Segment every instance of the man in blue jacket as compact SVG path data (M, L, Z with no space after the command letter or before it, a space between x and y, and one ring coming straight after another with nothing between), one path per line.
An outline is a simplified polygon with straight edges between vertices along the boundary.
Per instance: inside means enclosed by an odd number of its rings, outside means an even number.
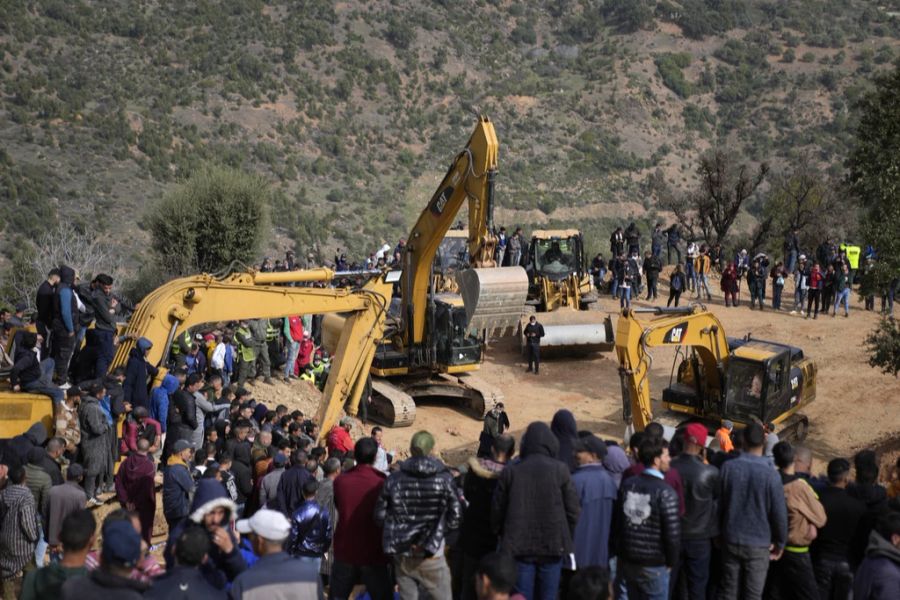
M170 403L174 394L184 382L186 378L186 372L183 368L179 368L165 375L160 385L151 390L149 413L150 417L160 423L163 438L160 445L162 445L167 429L167 424L169 408Z
M742 432L743 450L738 457L727 461L721 468L720 493L722 552L722 574L717 597L721 600L741 597L745 600L759 600L762 596L770 561L780 559L787 539L787 509L781 478L768 459L763 456L765 436L762 426L752 422Z
M78 300L73 290L75 283L75 271L70 267L64 265L59 268L60 279L53 300L53 305L51 326L52 354L55 364L55 379L63 390L68 389L67 377L70 362L74 353L76 336L79 324L78 317Z

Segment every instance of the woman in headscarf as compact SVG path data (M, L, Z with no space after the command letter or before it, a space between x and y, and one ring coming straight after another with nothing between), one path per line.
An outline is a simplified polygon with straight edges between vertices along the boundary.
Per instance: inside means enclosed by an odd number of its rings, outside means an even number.
M569 466L570 471L574 471L577 466L575 456L574 448L577 437L577 425L573 414L568 409L560 409L554 415L551 424L551 431L557 439L559 443L559 450L557 458Z

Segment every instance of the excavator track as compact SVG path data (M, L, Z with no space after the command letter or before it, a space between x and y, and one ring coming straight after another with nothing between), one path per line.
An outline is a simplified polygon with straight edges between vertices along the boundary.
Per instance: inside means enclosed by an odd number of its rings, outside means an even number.
M480 420L491 410L496 403L503 401L504 395L499 389L480 378L469 374L456 375L448 374L436 374L436 375L396 380L372 377L372 403L369 410L369 418L391 427L401 427L413 425L416 411L415 401L429 402L437 400L454 403L469 416Z
M412 425L415 419L416 407L414 400L404 389L395 385L385 378L372 377L372 401L368 413L368 418L391 427L404 427Z

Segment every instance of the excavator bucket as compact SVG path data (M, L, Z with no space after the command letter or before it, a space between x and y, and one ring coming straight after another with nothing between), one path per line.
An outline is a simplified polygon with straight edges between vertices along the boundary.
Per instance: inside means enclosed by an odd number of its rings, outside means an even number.
M550 356L576 356L599 352L607 352L615 349L615 337L611 317L602 312L589 310L579 311L563 308L552 312L534 314L544 329L545 336L541 340L541 353ZM529 315L522 319L520 333L528 321ZM523 352L525 351L525 339L523 334L520 339Z
M501 267L499 268L481 268L461 270L456 276L457 284L464 303L467 319L470 328L487 330L489 336L506 335L514 333L524 312L528 288L528 276L522 267Z

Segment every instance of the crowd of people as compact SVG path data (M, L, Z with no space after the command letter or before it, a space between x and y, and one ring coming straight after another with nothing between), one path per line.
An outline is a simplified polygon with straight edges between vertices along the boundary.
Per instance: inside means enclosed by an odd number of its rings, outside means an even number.
M746 249L740 249L730 261L720 245L684 241L677 223L666 228L658 222L651 235L650 249L644 247L637 224L632 223L626 228L617 227L610 237L610 260L606 260L601 252L591 262L590 269L596 289L618 299L622 308L627 308L646 291L645 301L658 301L660 276L665 266L675 264L669 273L669 291L667 306L679 306L683 294L690 294L692 299L712 301L711 277L717 276L725 308L740 306L742 294L751 309L785 311L808 318L818 319L818 313L849 316L850 298L853 286L868 277L877 259L877 252L871 247L862 248L852 244L839 244L828 238L807 255L801 250L798 231L790 231L784 242L784 259L773 264L767 253L759 252L752 256ZM894 300L900 281L899 275L880 291L882 314L893 315ZM783 292L787 280L793 280L794 301L783 302ZM875 295L869 292L865 298L865 310L875 310Z
M169 372L154 386L158 367L147 361L151 340L136 338L125 365L110 369L116 347L125 341L116 326L133 307L112 293L113 279L103 273L82 284L72 268L52 269L36 294L37 312L29 319L26 305L0 314L3 348L14 348L6 363L13 389L48 395L55 403L52 436L42 422L0 445L0 578L6 598L237 598L282 597L352 599L362 585L371 600L422 597L436 600L738 598L894 599L900 594L900 462L890 475L879 472L878 458L872 450L829 461L823 473L814 476L810 450L776 439L773 428L750 424L738 431L728 421L715 433L692 423L668 438L655 422L620 445L580 429L570 411L558 410L550 424L530 423L519 441L509 434L509 418L500 404L487 414L476 455L461 466L442 462L431 432L413 434L404 460L384 446L380 427L353 441L354 419L346 417L323 433L315 420L282 404L271 407L254 399L255 386L305 377L320 387L328 374L328 357L321 348L321 319L313 315L239 321L187 331L176 337L164 362ZM613 261L593 260L595 283L619 298L626 307L646 283L647 300L657 300L663 248L677 260L670 277L669 303L678 306L682 291L711 299L710 274L720 272L726 307L739 305L741 279L749 285L751 309L766 305L766 281L772 279L772 308L780 309L784 279L795 278L795 310L816 319L820 306L848 306L858 248L826 245L813 264L793 245L771 271L765 254L750 259L745 250L726 263L720 248L688 243L683 263L678 228L658 225L642 261L640 234L634 224L612 235ZM524 241L519 228L509 238L501 229L496 264L521 264ZM395 263L403 252L403 240L392 250L387 244L364 262L367 269ZM90 510L112 497L121 505L98 525ZM290 252L283 261L264 262L262 270L298 269ZM357 267L339 253L334 262L342 272ZM530 325L537 346L543 331L533 319ZM533 351L529 368L539 370L539 352ZM161 557L151 548L165 534Z

